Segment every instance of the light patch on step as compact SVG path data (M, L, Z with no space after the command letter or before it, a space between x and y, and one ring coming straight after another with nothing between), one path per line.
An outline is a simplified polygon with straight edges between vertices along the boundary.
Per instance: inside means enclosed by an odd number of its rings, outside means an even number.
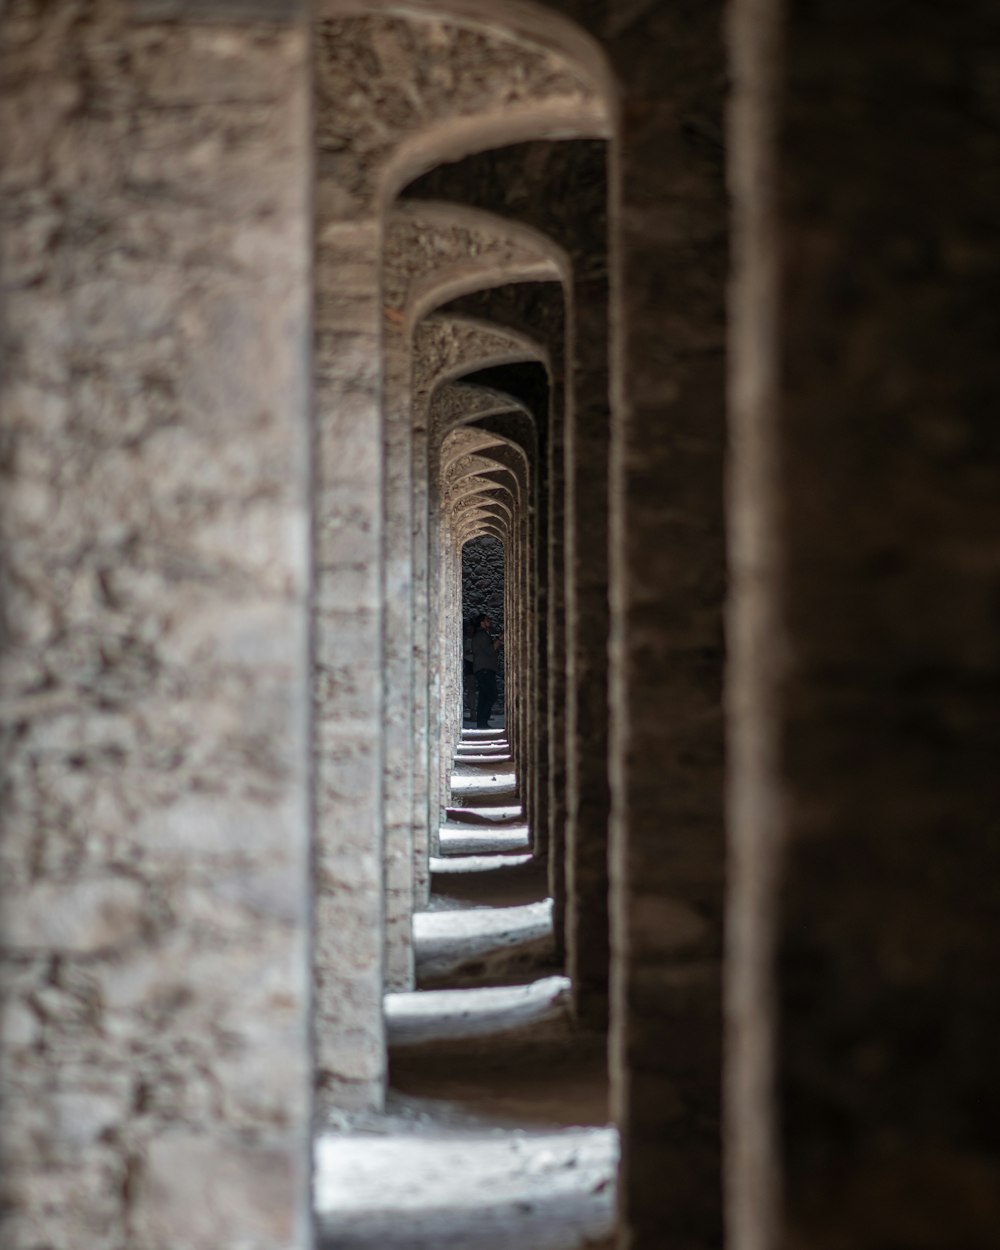
M511 805L499 806L486 806L448 807L447 812L449 819L461 824L478 824L486 822L493 824L499 824L506 821L523 819L523 807Z
M493 829L488 826L484 827L458 825L458 827L443 828L439 835L442 858L448 857L454 859L487 855L499 855L505 852L516 852L529 849L530 845L527 826ZM508 857L508 863L513 861Z
M486 770L478 769L474 772L468 773L452 772L451 785L454 793L475 793L484 795L495 792L515 789L516 775L513 771L506 771L499 769L492 773Z
M375 1135L354 1133L321 1136L315 1146L315 1197L321 1244L351 1250L510 1250L573 1250L611 1236L614 1218L615 1182L619 1152L617 1132L610 1128L574 1128L543 1132L518 1130L430 1128L420 1133Z
M528 854L521 855L499 854L485 855L467 854L448 857L430 857L430 870L432 874L445 876L488 872L521 867L531 862L532 856ZM483 840L492 840L496 835L487 834L481 835ZM468 835L462 835L462 841L468 841ZM442 838L442 846L447 845Z
M414 913L414 936L416 946L428 948L436 944L455 940L495 938L503 940L504 944L528 940L549 933L552 922L552 899L510 907L485 907L437 912L425 911Z
M443 977L473 961L490 960L505 952L550 938L552 933L552 899L511 907L462 908L415 913L413 927L418 978Z
M396 1046L414 1045L437 1040L453 1040L514 1030L549 1019L559 1019L565 1012L570 983L567 977L555 976L544 978L523 986L424 991L387 994L384 1001L389 1043Z

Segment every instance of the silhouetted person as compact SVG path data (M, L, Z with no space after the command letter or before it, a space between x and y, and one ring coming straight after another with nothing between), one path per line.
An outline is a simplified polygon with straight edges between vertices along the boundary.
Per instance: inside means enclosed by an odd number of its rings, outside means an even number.
M463 719L474 720L476 716L477 704L477 682L475 677L474 658L472 644L473 637L478 627L478 618L470 617L463 623Z
M478 689L477 714L477 727L481 729L488 728L491 714L497 697L497 675L499 664L500 637L495 638L489 633L492 623L488 614L481 614L477 620L477 627L472 639L473 667Z

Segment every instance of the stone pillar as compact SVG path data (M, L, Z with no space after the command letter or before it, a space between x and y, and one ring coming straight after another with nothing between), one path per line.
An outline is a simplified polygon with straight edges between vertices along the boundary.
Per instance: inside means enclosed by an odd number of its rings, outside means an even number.
M143 22L144 4L13 2L0 17L0 197L3 207L0 516L3 616L0 693L3 818L0 968L3 984L0 1244L9 1249L142 1246L152 1250L283 1250L310 1245L308 886L308 376L310 132L305 28L293 23L238 25Z
M1000 281L1000 136L997 89L1000 29L995 5L973 2L914 8L897 27L882 10L738 1L733 7L732 42L737 88L732 128L738 250L734 292L732 689L729 700L734 769L730 792L733 856L730 1107L732 1243L740 1249L914 1246L987 1250L1000 1228L1000 1147L993 1108L1000 1093L996 958L1000 943L998 818L1000 526L996 302Z
M429 444L428 505L428 566L427 570L429 635L428 640L428 807L432 834L440 828L443 804L448 800L447 790L442 795L442 778L447 761L442 741L442 657L441 634L443 623L443 582L441 573L444 556L443 515L441 496L440 440L435 438Z
M532 705L533 732L530 759L534 792L532 805L528 812L532 853L547 864L551 858L549 809L550 803L547 700L549 696L548 635L551 600L547 548L549 529L550 496L548 466L549 421L547 414L536 414L536 459L538 482L536 495L534 563L536 596L531 643L533 682Z
M448 621L450 648L449 670L450 684L449 704L452 720L452 738L455 751L461 739L462 725L462 576L461 543L458 534L454 532L452 544L450 612Z
M607 1027L610 963L608 826L610 803L608 772L608 642L610 609L608 587L608 452L611 426L607 353L609 300L605 252L578 263L579 276L573 290L572 332L568 340L572 356L573 397L566 410L566 654L567 690L564 734L567 760L566 936L568 973L577 1017L595 1027Z
M381 1104L386 1076L382 998L384 982L384 881L381 632L383 583L381 538L383 453L379 389L380 346L379 230L375 222L338 222L325 205L336 202L337 184L320 173L316 238L315 481L315 762L317 837L316 860L316 1056L322 1103L336 1107L373 1108Z
M554 379L550 387L547 453L547 519L548 527L545 557L547 565L548 594L544 644L546 648L545 732L548 824L546 839L549 889L553 902L553 930L557 958L564 958L566 951L566 821L567 817L565 716L566 712L567 676L565 646L566 633L565 522L565 416L567 397L565 385Z
M413 433L409 382L411 369L408 339L396 317L386 324L385 333L396 341L384 344L384 530L383 534L384 594L382 661L384 693L383 812L386 859L386 986L391 990L413 989L414 977L412 918L414 903L413 760L413 652L414 648L413 579Z
M682 10L664 0L625 22L605 45L619 74L624 96L611 182L612 328L610 737L612 929L612 1107L622 1135L618 1244L631 1250L714 1250L721 1245L721 956L723 908L723 602L725 583L723 504L725 302L727 215L722 138L722 108L726 74L720 3Z
M429 627L430 609L428 579L429 543L428 518L428 449L427 408L424 404L413 408L413 599L413 689L412 816L415 903L426 904L430 895L429 855L437 851L439 828L431 822L428 785L430 763L429 746Z
M441 578L442 604L440 643L441 647L442 701L442 729L443 733L441 783L442 805L448 801L455 748L457 744L456 723L456 652L458 648L455 635L456 600L460 599L459 576L454 527L453 510L447 497L444 502L443 519Z

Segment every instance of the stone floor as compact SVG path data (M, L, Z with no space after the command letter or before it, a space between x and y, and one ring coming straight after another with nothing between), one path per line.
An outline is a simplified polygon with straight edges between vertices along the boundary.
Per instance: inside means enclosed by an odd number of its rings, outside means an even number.
M316 1201L322 1250L578 1250L611 1245L618 1136L608 1125L605 1039L573 1028L567 1012L568 983L554 963L550 899L546 899L544 868L529 855L529 837L503 732L466 730L454 764L452 804L441 833L440 855L432 861L433 893L429 909L414 917L418 991L386 996L386 1015L390 1046L390 1090L385 1115L347 1118L337 1130L322 1133L316 1147Z

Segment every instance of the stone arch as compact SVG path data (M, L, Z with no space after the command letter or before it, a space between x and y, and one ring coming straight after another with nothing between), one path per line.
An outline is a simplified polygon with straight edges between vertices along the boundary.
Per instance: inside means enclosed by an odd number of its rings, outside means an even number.
M565 16L553 5L536 3L531 0L507 0L499 18L497 8L488 0L393 0L386 8L396 14L418 18L429 18L465 24L491 31L501 30L506 36L557 55L573 66L592 92L604 102L609 122L613 121L618 99L618 89L613 70L601 43L579 23ZM332 16L370 12L374 7L373 0L316 0L316 14Z
M429 168L452 155L492 146L506 134L538 133L548 108L557 116L552 125L571 126L574 115L586 115L595 93L561 52L511 37L499 26L473 26L430 15L405 15L368 6L344 14L321 5L312 19L316 44L320 173L323 181L325 152L337 179L337 216L382 209L407 179L406 168ZM369 91L373 63L383 71L382 89L376 94ZM339 108L334 116L323 109L326 91L335 91ZM331 199L320 188L320 210Z
M537 568L537 535L532 521L536 515L537 467L531 456L531 419L516 433L526 434L527 449L507 432L491 430L469 421L463 412L451 426L452 435L460 431L474 440L466 445L494 464L505 466L518 485L520 499L514 524L510 525L486 502L466 516L456 528L457 539L462 548L475 535L487 532L501 539L505 552L505 589L506 595L505 652L512 662L505 667L515 675L512 683L505 679L505 696L512 729L510 735L517 775L524 777L523 795L528 813L535 812L535 781L530 768L538 726L532 713L536 674L533 664L536 621L528 606ZM475 388L457 386L456 391L464 392L466 406Z
M459 613L455 609L454 587L456 554L453 535L444 536L441 528L449 525L447 514L441 509L440 450L444 435L436 425L435 397L442 389L485 363L502 365L526 359L540 364L544 351L525 335L506 332L468 319L442 318L436 315L422 321L415 334L415 413L423 406L428 415L430 480L429 502L430 570L451 598L431 600L429 616L431 638L436 640L430 659L430 688L443 690L451 669L447 658L457 649ZM449 743L457 739L461 726L453 719L445 721L431 717L429 738L430 776L438 797L431 796L432 816L442 808L447 785L447 772L441 760L449 758ZM457 707L457 700L438 700L439 706Z
M590 137L606 137L605 111L602 104L586 98L575 98L566 92L564 99L557 96L523 106L442 123L408 140L400 149L387 171L383 192L387 199L395 196L406 184L439 165L452 162L485 148L497 148L534 139L564 139Z
M319 415L316 444L318 499L323 512L316 517L318 638L336 637L341 651L354 657L353 682L367 692L372 714L368 720L319 692L333 689L321 663L317 670L318 713L325 727L316 749L322 918L330 908L342 908L342 932L377 934L361 962L372 972L340 993L334 966L358 961L354 950L339 958L334 937L316 944L325 962L317 981L317 1057L323 1102L377 1106L385 1074L378 983L383 959L378 917L381 903L371 891L332 890L348 849L358 864L369 865L382 855L382 778L379 728L384 719L381 676L368 641L381 633L382 525L358 528L351 555L337 546L345 518L362 513L380 490L381 447L375 418L383 316L378 295L383 216L390 190L389 173L406 145L428 156L459 134L467 151L501 133L494 125L501 100L514 118L514 96L531 101L538 119L557 94L581 117L595 92L576 67L576 56L561 54L557 34L522 45L501 24L469 22L417 8L373 12L373 6L324 4L316 9L314 26L319 94L316 238L318 267L316 408ZM368 83L355 79L357 92L346 86L367 57L369 64L392 65L408 89L365 100ZM359 1020L370 1039L353 1071L345 1071L340 1036L356 1037ZM368 570L362 595L375 606L363 613L349 613L338 607L356 593L357 568ZM406 58L442 69L414 86ZM528 68L515 91L506 89L503 72L516 60ZM332 114L322 103L330 83L337 85L341 106ZM348 811L340 776L349 769L353 808ZM461 61L447 66L447 47L463 49ZM357 759L366 760L366 784L358 784ZM421 797L413 787L413 826L417 824ZM406 858L395 857L406 891ZM345 478L339 466L364 466ZM527 11L517 19L530 27L532 14ZM346 1000L356 1005L347 1017L342 1010ZM340 583L351 588L346 595L335 590ZM405 961L397 974L407 980ZM405 940L390 945L404 950Z
M385 583L392 588L385 605L383 664L386 689L393 692L385 710L383 812L387 884L386 981L389 989L410 989L413 978L411 916L414 902L423 902L429 890L427 665L428 637L426 522L428 475L424 404L413 402L413 330L426 313L457 292L487 288L508 280L558 280L563 257L538 231L509 224L489 214L452 205L397 203L386 215L382 268L385 456L384 539Z
M607 913L609 885L606 849L610 795L608 764L608 643L610 626L608 582L608 464L612 421L609 388L608 144L601 142L534 142L485 150L431 172L406 188L406 197L471 204L560 239L570 261L572 298L566 311L563 420L553 426L551 448L553 511L551 515L552 589L545 608L556 636L567 640L549 667L547 760L553 799L548 816L557 934L564 936L576 1012L601 1026L607 1019L610 935ZM542 303L527 290L510 287L498 292L473 292L453 302L445 311L481 317L521 328L541 319ZM537 194L538 188L561 187L563 195Z
M705 570L705 552L716 517L722 441L718 436L722 365L720 335L724 264L719 265L725 198L721 169L721 103L726 77L719 4L674 10L665 5L587 6L560 0L549 11L575 16L587 30L578 37L582 63L593 46L599 63L614 65L626 113L637 123L616 133L619 182L615 187L618 278L626 296L615 328L616 424L610 458L616 495L611 576L615 606L611 754L619 785L612 819L620 977L616 1053L643 1058L627 1084L616 1085L619 1110L628 1126L623 1193L628 1236L652 1241L667 1234L717 1243L717 1142L708 1139L718 1114L711 974L691 992L706 1040L697 1064L679 1047L684 1031L655 969L677 967L676 950L637 922L654 905L655 889L633 866L657 863L664 818L677 833L679 903L695 897L705 917L704 968L714 967L719 906L699 875L718 848L718 692L712 677L720 668L717 591ZM649 713L649 670L642 660L648 637L646 618L654 592L635 571L648 550L666 553L652 587L664 586L658 605L675 623L669 673L656 683L661 701L689 711L666 728ZM651 1113L662 1081L676 1082L691 1112L684 1122L697 1149L679 1159L674 1128ZM658 1056L633 1002L654 1001L668 1022L669 1041ZM678 508L650 488L649 481L670 482L668 494L686 502L695 495L700 544L690 542L692 516L677 526ZM460 0L448 10L485 26L497 23L497 9L479 0ZM550 17L544 9L504 5L504 20L538 22L548 35ZM665 288L673 294L670 334L664 336L660 316ZM690 787L675 763L698 760ZM440 5L415 3L406 10L441 13ZM651 461L643 467L633 449L647 446ZM665 204L670 204L669 229L662 229ZM650 141L655 135L657 159L650 160ZM672 765L653 773L661 757Z
M430 201L398 200L389 220L414 219L434 226L441 230L464 228L477 237L477 254L464 264L455 264L452 272L442 272L439 262L425 283L414 284L407 310L407 320L410 328L445 303L471 293L487 290L512 283L558 281L566 288L571 280L568 258L563 248L541 232L478 209ZM483 240L505 240L512 254L493 266L487 266Z

